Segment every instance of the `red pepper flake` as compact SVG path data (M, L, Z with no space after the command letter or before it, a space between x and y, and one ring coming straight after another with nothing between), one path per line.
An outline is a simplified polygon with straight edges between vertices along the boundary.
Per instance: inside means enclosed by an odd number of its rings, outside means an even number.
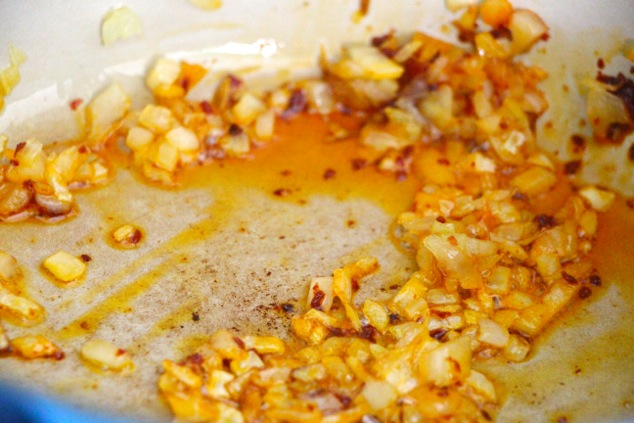
M573 160L575 161L570 161L564 164L564 173L567 175L572 175L577 173L580 169L582 165L582 161L580 160Z
M291 194L291 191L288 189L284 188L280 188L273 191L274 196L283 197L287 196Z
M306 95L304 91L300 89L295 89L291 94L288 105L285 111L281 115L283 119L288 119L300 113L304 110L307 105L307 99Z
M389 32L381 36L376 36L371 39L371 45L375 47L380 48L383 43L388 40L392 36L392 32Z
M592 293L592 291L589 287L585 286L583 287L581 287L578 294L581 299L586 299L590 297Z
M243 129L239 126L235 124L231 124L228 130L229 135L233 136L237 136L242 134L243 133Z
M601 58L600 57L597 61L597 67L600 69L604 69L605 67L605 63L603 59Z
M75 99L73 99L69 104L70 109L74 111L83 103L83 99L77 98Z
M573 146L572 148L574 153L578 154L582 152L586 149L586 142L583 136L582 136L578 134L574 134L571 138L571 142Z
M568 421L567 417L563 416L557 419L557 423L568 423Z
M379 334L377 329L370 325L367 325L363 326L359 334L359 338L366 339L373 343L376 343L376 339L378 334Z
M330 168L326 169L323 175L323 179L326 180L328 180L334 178L336 174L336 171L333 169Z
M355 170L359 170L364 168L367 167L368 164L366 159L360 158L356 158L351 160L352 169Z
M58 350L54 352L53 357L55 360L59 361L65 358L65 354L63 351L59 350Z
M208 101L201 101L200 104L201 110L206 114L212 114L213 112L213 108L210 102Z
M352 398L349 397L345 395L337 393L334 393L335 397L339 400L342 405L344 409L348 407L352 402Z
M447 397L449 395L448 393L448 389L446 388L440 388L437 393L437 396L443 398L443 397Z
M632 143L628 150L628 158L629 160L634 162L634 143Z
M18 153L25 147L26 143L25 142L21 142L16 145L15 151L16 155Z
M117 356L121 356L125 354L126 352L126 350L121 349L117 349L116 353L114 354Z
M190 81L189 78L184 78L180 80L180 85L186 93L188 90L190 85Z
M86 254L82 254L80 257L83 262L87 263L91 261L92 259L92 257L90 255Z
M287 170L283 170L279 173L283 176L290 176L292 174L291 170L285 169Z
M80 146L78 150L80 154L81 153L84 154L88 152L88 148L86 146L82 145L83 146Z
M458 240L452 235L447 238L448 241L451 245L456 246L458 245Z
M632 209L634 209L634 198L630 198L625 201L625 202L628 207Z
M449 160L445 158L440 158L442 159L438 159L437 162L438 164L446 166L449 166L450 164Z
M570 284L572 284L574 285L578 283L577 279L573 276L564 271L562 271L562 276L565 281Z
M83 321L80 323L80 327L85 330L89 330L90 328L90 326L88 322L84 321Z
M245 345L243 341L238 337L233 337L234 341L237 343L240 348L244 349L245 347Z
M399 315L395 313L391 313L389 316L390 322L392 324L397 324L399 323L401 319Z
M435 220L440 223L446 223L446 221L445 217L442 216L438 216Z
M199 365L203 363L204 361L204 357L199 353L195 353L185 358L185 363L190 363L195 365Z
M438 329L431 330L429 333L431 337L439 341L441 340L448 331L446 329L440 328L436 328Z
M600 277L597 275L591 275L589 279L590 284L594 286L601 286L602 282Z
M315 288L318 288L317 284L313 289L314 291L313 298L311 301L311 308L319 309L323 303L325 299L325 293L322 291L318 289L315 292Z
M350 218L347 222L347 226L348 228L352 228L356 227L357 223L355 220L351 219Z
M242 86L243 85L243 81L239 78L236 76L232 74L230 74L229 73L228 78L230 82L230 87L233 88L238 88Z
M199 316L198 312L193 312L192 315L192 320L196 322L200 320L200 316Z

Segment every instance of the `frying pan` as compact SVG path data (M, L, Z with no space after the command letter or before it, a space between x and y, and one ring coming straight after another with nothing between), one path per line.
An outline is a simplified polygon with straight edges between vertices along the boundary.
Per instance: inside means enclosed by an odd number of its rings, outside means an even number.
M265 176L271 169L255 167L221 173L213 181L199 175L179 190L167 190L144 184L123 168L111 183L102 189L77 194L80 216L62 224L24 223L0 226L0 248L16 257L24 270L27 293L47 309L46 322L30 329L6 324L10 337L39 333L49 336L67 352L63 361L0 359L0 379L14 387L45 393L80 408L151 421L170 421L168 409L158 398L156 384L162 358L181 359L206 336L225 326L241 333L288 335L288 319L275 305L302 302L308 281L365 254L379 257L382 271L368 282L368 292L380 293L386 282L400 284L413 264L385 237L392 220L409 202L366 190L307 189L303 204L272 198L268 192L279 176ZM33 136L47 143L78 136L77 120L67 104L75 98L86 100L114 80L132 94L136 106L149 99L140 77L157 57L167 56L206 64L214 69L251 69L252 84L267 84L275 80L283 68L292 78L314 73L320 46L333 53L342 42L364 40L392 29L404 32L421 30L451 41L454 37L448 24L451 16L442 1L372 1L368 15L356 23L352 18L359 5L357 1L228 1L218 10L204 12L184 0L129 0L124 3L138 14L144 27L141 35L104 47L99 40L99 26L104 13L123 2L103 1L53 0L46 2L6 0L0 3L3 28L0 44L0 58L6 58L9 42L21 48L29 58L21 68L22 81L7 100L7 105L0 117L0 133L6 133L14 143ZM525 363L511 366L490 362L482 368L498 382L505 403L498 417L500 421L555 421L562 415L574 422L634 420L634 288L633 247L622 235L634 233L634 215L621 201L600 219L606 228L598 239L599 270L605 282L602 292L590 301L574 308L541 337L535 352ZM538 12L551 28L551 39L526 58L547 70L551 78L542 86L549 96L550 110L540 119L538 131L542 145L565 160L573 155L566 143L574 132L590 136L589 128L577 125L584 109L580 79L595 76L598 57L607 61L606 73L628 72L631 65L615 56L625 40L634 38L634 9L630 0L572 0L553 2L536 0L512 2ZM631 138L619 147L588 147L582 176L589 182L614 187L626 196L634 195L632 164L626 159ZM83 343L94 336L109 340L133 354L136 370L126 375L94 372L79 361L77 352ZM56 286L40 269L41 260L60 249L91 255L87 278L79 285L67 288ZM137 250L116 250L105 240L110 231L122 223L140 224L147 237ZM280 170L281 162L272 156L273 169Z

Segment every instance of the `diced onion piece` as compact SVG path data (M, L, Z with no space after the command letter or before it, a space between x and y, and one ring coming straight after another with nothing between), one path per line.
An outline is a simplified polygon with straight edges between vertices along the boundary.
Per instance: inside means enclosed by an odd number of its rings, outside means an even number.
M389 316L387 310L384 305L378 302L371 299L366 299L363 305L362 309L364 314L372 326L381 332L383 332L387 329L389 322Z
M143 109L139 117L139 123L148 129L156 133L160 134L168 132L173 127L177 124L177 122L170 109L161 106L157 106L150 104Z
M189 129L182 127L178 127L169 131L165 136L166 140L181 151L193 151L198 149L200 144L198 139L195 133Z
M22 64L26 61L27 58L24 52L20 49L13 45L9 45L9 51L10 63L13 65L18 66Z
M509 342L509 334L506 328L487 318L484 318L479 321L479 325L477 337L478 341L497 347L503 347Z
M112 232L112 236L115 242L116 242L123 247L128 248L132 248L136 247L142 238L142 234L140 230L136 227L130 224L126 224L119 227Z
M549 28L539 16L530 10L522 9L516 9L513 12L507 25L512 34L512 40L511 49L516 55L526 51L541 38L548 34Z
M191 3L200 8L204 10L214 10L220 8L222 5L222 0L190 0Z
M511 185L519 189L518 190L527 195L537 195L546 192L555 185L557 179L553 172L540 167L533 167L516 176L511 181Z
M365 384L361 392L361 394L369 404L373 410L380 410L387 407L397 399L398 393L392 384L383 381L369 380Z
M257 117L255 124L255 133L258 140L263 141L269 141L273 138L274 134L275 122L275 112L272 110L268 110Z
M11 255L3 251L0 251L0 280L11 282L15 282L20 278L22 274L18 261Z
M126 139L126 145L132 150L136 152L141 150L147 147L154 139L154 134L150 131L144 128L140 127L132 127L128 132Z
M94 339L85 343L82 347L80 352L82 358L91 364L99 367L105 370L113 370L118 371L131 368L133 364L129 353L124 350L118 348L107 341L99 339Z
M225 371L215 369L217 370L212 370L205 384L208 395L214 398L223 399L229 399L230 395L225 386L226 384L230 382L236 378L233 374Z
M62 350L50 340L45 337L40 335L34 336L25 336L11 340L11 345L16 353L22 357L27 359L48 358L53 358L59 360L65 357Z
M488 57L493 58L503 58L509 56L507 51L502 44L497 41L491 34L487 32L476 34L475 39L476 48L479 55Z
M259 98L249 93L245 93L240 99L232 108L232 113L236 123L241 126L248 126L261 114L266 110L265 104Z
M317 308L324 311L329 311L332 305L334 298L332 285L333 281L333 277L317 277L311 280L308 293L307 304L307 308Z
M7 170L6 175L8 180L16 182L24 182L29 180L34 181L40 181L44 180L46 160L46 156L42 149L44 145L32 139L28 139L23 146L15 155L16 164L10 166Z
M592 83L587 95L586 110L589 120L592 125L594 138L600 142L611 144L620 144L624 138L634 126L634 124L622 99L611 93L604 87L600 85ZM623 130L618 130L619 127L630 128Z
M254 349L257 353L262 354L269 354L282 353L287 349L283 341L275 337L269 336L245 336L243 339L244 344L246 349Z
M450 11L455 12L463 8L465 8L476 5L478 2L478 0L446 0L446 6Z
M16 65L12 64L0 71L0 93L3 97L10 95L12 91L19 83L21 78L20 76L19 67Z
M496 28L507 23L510 18L513 11L513 7L508 0L484 0L480 6L480 15L483 21L492 27Z
M470 374L465 381L466 385L470 387L480 394L484 396L488 400L493 402L496 401L496 395L495 388L492 382L483 374L475 370L471 370Z
M23 323L28 324L32 324L41 321L44 316L44 309L38 304L26 298L14 294L10 292L5 288L0 285L0 307L5 309L22 319Z
M503 352L505 357L509 360L515 362L520 362L524 360L528 354L530 350L530 344L525 339L518 335L512 334L509 339L509 341L505 348Z
M179 62L170 59L160 58L148 74L146 78L146 85L153 91L162 86L171 86L177 79L181 71L181 66Z
M453 383L464 381L471 371L471 349L469 337L463 336L447 342L428 352L421 354L418 363L418 370L422 380L430 382L440 387L447 386Z
M614 193L594 186L587 186L579 189L579 195L585 199L593 209L598 211L603 212L607 211L611 206L615 200L616 197Z
M104 16L101 27L101 34L102 44L106 46L120 39L126 39L137 34L141 34L142 30L141 22L137 14L128 7L126 6L122 6L109 11Z
M377 48L370 46L352 46L346 50L353 63L360 67L363 76L370 79L398 79L405 69L397 63L386 56Z
M90 128L89 133L89 139L93 142L98 142L110 133L115 123L124 117L130 107L131 101L129 97L118 83L114 83L103 91L89 103L86 109L86 114L87 126Z
M225 151L229 156L238 157L244 155L250 151L250 141L248 136L243 130L240 133L233 135L229 133L221 137L218 142L219 144Z
M177 147L170 143L166 141L162 141L156 145L153 151L152 158L154 165L169 172L173 172L178 165L179 157L179 151Z
M482 276L475 266L474 260L466 254L464 250L453 245L446 239L438 235L429 235L423 241L424 246L428 248L437 260L440 267L446 272L448 276L458 280L462 288L469 289L479 288L482 283Z
M78 258L69 254L64 251L60 251L45 259L42 266L47 269L54 277L63 282L70 282L78 279L83 276L86 270L86 266L84 262Z

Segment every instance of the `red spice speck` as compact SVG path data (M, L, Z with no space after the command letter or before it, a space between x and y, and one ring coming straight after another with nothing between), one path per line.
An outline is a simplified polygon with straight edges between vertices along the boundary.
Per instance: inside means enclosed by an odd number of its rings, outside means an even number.
M590 284L594 286L601 286L602 282L601 283L601 278L597 275L591 275L589 279Z
M578 294L581 299L586 299L591 296L592 292L592 290L588 287L585 286L580 289Z
M281 188L274 190L273 193L275 196L281 197L284 197L290 195L291 191L288 189L284 188Z
M352 168L354 170L359 170L365 168L368 164L366 159L360 158L356 158L351 160Z
M325 294L322 290L318 290L314 292L313 298L311 301L311 307L316 309L320 308L323 303L325 299Z
M336 171L333 169L329 168L327 169L326 169L323 175L323 179L328 180L334 178L336 174Z
M74 111L83 103L83 99L77 98L75 99L74 99L69 103L69 107Z
M565 281L570 284L574 284L573 285L578 283L577 279L573 276L564 271L562 271L562 276Z
M91 261L92 259L93 258L89 255L87 254L82 254L80 257L82 261L86 263Z
M206 114L212 114L213 112L213 108L210 102L208 101L201 101L200 104L201 110Z
M580 160L574 160L566 163L565 162L564 169L564 173L567 175L573 175L577 173L580 169L582 166L582 161Z
M601 58L600 57L597 61L597 67L600 69L604 69L605 67L605 63L603 59Z

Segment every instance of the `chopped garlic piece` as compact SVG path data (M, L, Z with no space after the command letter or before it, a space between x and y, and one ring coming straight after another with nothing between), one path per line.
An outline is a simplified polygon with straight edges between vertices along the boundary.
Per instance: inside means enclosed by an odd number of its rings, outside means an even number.
M126 369L130 369L133 365L131 358L129 353L104 340L98 339L94 339L87 342L81 347L81 357L91 364L107 370L111 370L120 371Z
M222 5L222 0L190 0L191 3L200 8L204 10L214 10L220 8Z
M104 15L101 27L101 36L103 45L105 46L109 45L118 40L123 40L142 33L142 27L141 22L138 16L133 10L126 6L122 6L111 10Z
M614 193L594 186L587 186L580 189L579 193L590 205L594 209L598 211L605 212L610 208L614 201L616 197Z
M27 336L16 338L11 341L11 345L15 353L26 359L49 358L60 360L64 358L64 352L56 345L51 341L45 337L40 335L35 336Z
M115 242L121 246L127 248L133 248L138 245L142 238L142 231L133 225L129 224L126 224L119 227L112 232L112 236Z
M60 251L46 258L43 263L43 267L47 269L54 277L63 282L70 282L78 279L82 277L86 270L86 265L82 260L64 251Z

